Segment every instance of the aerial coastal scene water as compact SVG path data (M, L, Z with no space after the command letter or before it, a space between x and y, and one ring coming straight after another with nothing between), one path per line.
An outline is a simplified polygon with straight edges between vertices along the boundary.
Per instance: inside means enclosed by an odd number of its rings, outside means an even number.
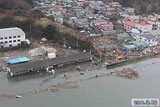
M160 5L160 0L0 0L0 107L116 107L151 106L158 107L160 98L159 92L160 88L159 82L160 78Z
M1 86L0 91L1 89L1 94L4 93L12 95L22 94L22 98L16 99L18 98L1 98L0 104L5 107L12 106L18 107L27 106L35 106L33 107L45 106L52 107L53 105L57 107L70 106L72 107L79 106L96 107L100 105L103 107L109 106L116 107L118 106L129 107L131 106L131 99L139 97L142 98L152 98L150 97L158 98L160 97L158 93L160 88L158 84L159 78L159 62L160 64L159 58L149 59L144 61L138 62L121 67L110 69L95 67L83 73L85 74L80 76L80 72L74 69L75 67L68 68L70 72L71 76L67 81L63 76L64 73L60 74L55 78L44 82L45 79L51 77L51 75L43 77L42 74L31 75L31 77L22 77L18 79L14 78L9 81L5 74L1 74L1 83L0 81ZM140 77L132 80L114 76L112 75L104 75L106 74L114 71L118 71L125 68L131 68L137 71ZM55 92L44 91L40 92L35 92L35 90L45 89L52 85L56 85L57 83L65 85L61 87ZM95 78L95 75L103 75L99 77Z

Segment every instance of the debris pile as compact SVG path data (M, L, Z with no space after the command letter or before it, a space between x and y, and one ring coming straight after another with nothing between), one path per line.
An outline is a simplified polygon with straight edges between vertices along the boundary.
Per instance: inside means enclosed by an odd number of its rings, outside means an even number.
M78 85L75 83L69 82L65 82L67 83L57 83L57 84L52 86L52 87L61 88L78 88Z
M6 94L1 94L0 97L0 99L5 98L21 98L23 96L18 95L14 95Z
M50 85L47 89L48 92L57 92L59 90L57 89L53 89Z
M129 68L125 69L124 69L121 71L116 73L116 76L125 78L130 79L138 78L139 76L139 74L135 71Z
M54 75L52 76L47 78L40 83L40 87L41 86L49 81L50 81L56 77L56 75Z

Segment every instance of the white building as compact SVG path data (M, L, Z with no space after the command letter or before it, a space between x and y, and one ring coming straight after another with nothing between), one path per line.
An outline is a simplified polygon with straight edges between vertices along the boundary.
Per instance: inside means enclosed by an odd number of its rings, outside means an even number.
M113 11L117 9L115 8L110 5L106 5L105 7L107 11Z
M63 16L61 15L54 15L54 20L60 23L61 24L63 24Z
M134 8L126 8L125 11L130 14L134 14L135 10Z
M147 17L142 17L141 19L146 22L152 25L152 29L155 30L160 30L160 23L159 19L160 19L158 15L154 16L150 15Z
M145 32L152 31L152 25L148 23L140 22L141 23L136 24L136 28L142 32L144 33Z
M0 48L10 47L15 46L22 45L20 44L26 40L25 38L25 34L22 29L15 27L11 28L8 28L0 29Z
M114 26L112 23L108 23L106 24L101 24L101 29L104 31L112 31Z
M118 2L112 2L107 4L115 8L122 8L122 5Z
M148 46L153 46L158 45L158 41L156 37L154 35L150 34L145 34L141 35L136 35L132 37L137 41L144 42L146 42Z
M130 20L130 21L139 23L140 21L140 16L136 15L128 15L130 16L126 17L126 19Z
M152 30L152 25L148 23L142 22L139 23L128 20L125 20L124 23L124 29L129 30L127 31L131 31L133 29L137 29L141 32L143 32L141 33L147 32Z

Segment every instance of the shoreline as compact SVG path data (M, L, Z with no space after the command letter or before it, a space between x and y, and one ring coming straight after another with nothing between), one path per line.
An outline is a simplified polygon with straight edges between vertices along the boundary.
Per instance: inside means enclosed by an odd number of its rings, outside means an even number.
M153 53L155 54L145 55L141 57L138 57L133 59L133 58L126 60L114 63L110 64L108 64L107 63L106 68L113 68L121 66L126 65L140 61L141 61L152 58L156 56L160 55L160 53Z

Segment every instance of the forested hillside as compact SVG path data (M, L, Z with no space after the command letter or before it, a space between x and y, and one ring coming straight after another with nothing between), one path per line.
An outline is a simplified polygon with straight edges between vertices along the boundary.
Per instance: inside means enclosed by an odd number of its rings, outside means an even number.
M54 21L54 19L52 16L48 17L43 14L40 10L32 10L32 7L33 5L31 1L33 0L0 0L0 28L18 27L22 29L26 34L27 38L37 39L36 40L43 38L41 37L45 37L58 43L63 42L64 39L63 38L65 37L67 41L67 38L71 38L74 39L78 37L83 42L85 37L83 36L75 30L71 29L60 24ZM84 44L82 43L82 45L86 45ZM88 44L87 46L89 46Z
M11 9L9 10L14 9L22 9L26 10L31 9L33 4L32 5L32 0L0 0L0 8L3 9Z
M147 13L158 12L159 14L160 10L160 0L113 0L116 1L120 2L123 6L130 7L134 7L136 11L137 14Z

